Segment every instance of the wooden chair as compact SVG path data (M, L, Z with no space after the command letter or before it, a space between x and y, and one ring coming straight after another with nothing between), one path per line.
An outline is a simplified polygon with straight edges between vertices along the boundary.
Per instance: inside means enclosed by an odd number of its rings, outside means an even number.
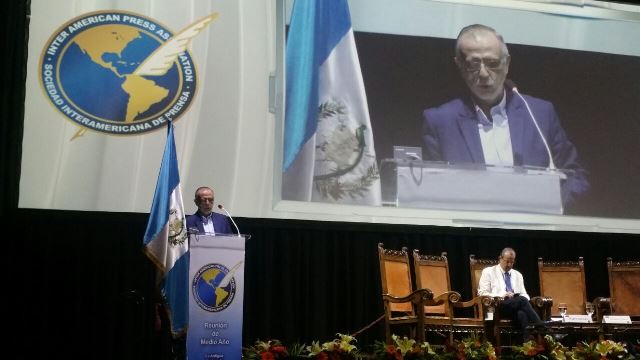
M474 253L469 256L470 265L471 287L473 296L478 296L478 290L479 280L481 276L483 269L487 267L494 266L498 264L498 259L476 259ZM475 315L478 316L478 314Z
M542 296L552 298L554 304L567 303L567 314L585 314L585 305L587 301L583 258L579 257L578 261L544 262L540 256L538 259L538 266L540 286L540 291ZM559 311L557 307L551 309L551 315L559 315Z
M416 337L418 341L423 342L425 337L424 324L424 305L433 303L433 293L427 289L413 291L409 258L407 248L403 247L401 251L396 250L384 249L382 243L378 244L379 265L382 290L382 299L384 304L385 334L387 343L391 343L391 326L401 325L410 327L412 337Z
M488 267L498 265L499 259L476 259L475 254L469 255L470 268L470 272L472 292L477 295L479 282L483 270ZM499 313L495 310L493 321L493 330L492 332L496 342L496 346L499 350L503 341L502 338L505 334L509 335L519 333L519 330L514 328L511 320L500 318ZM539 296L531 297L530 302L533 308L538 314L542 320L549 320L551 308L553 300L550 298ZM497 297L491 304L496 309L502 299Z
M445 251L439 256L421 255L418 250L413 250L413 264L416 281L416 288L421 289L430 289L434 295L433 300L438 306L425 306L425 327L427 331L431 329L438 330L448 330L450 340L453 336L453 332L484 332L484 306L488 306L493 300L489 297L475 297L471 300L462 302L460 293L451 290L448 261ZM456 309L473 309L474 317L466 317L456 316Z
M611 307L611 313L618 315L628 315L634 318L640 317L640 261L634 261L614 262L610 256L607 261Z

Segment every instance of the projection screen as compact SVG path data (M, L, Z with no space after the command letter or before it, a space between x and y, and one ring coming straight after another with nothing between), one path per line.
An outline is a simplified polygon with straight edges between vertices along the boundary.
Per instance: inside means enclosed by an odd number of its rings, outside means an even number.
M368 108L376 163L381 190L380 202L340 204L334 199L287 199L287 186L283 187L283 140L285 108L285 37L292 6L290 1L190 1L177 5L171 1L33 1L31 16L20 207L88 211L149 212L166 136L166 119L174 121L182 187L186 205L196 187L208 184L216 189L216 200L236 216L341 221L608 232L640 232L640 197L635 185L640 174L639 152L640 70L640 7L602 2L466 1L410 1L354 0L348 2ZM589 192L557 213L527 209L516 211L497 208L454 208L427 200L412 203L412 194L401 202L388 199L385 166L399 163L410 179L427 166L430 172L475 170L458 164L431 163L423 141L423 111L451 100L466 90L453 62L455 38L462 27L477 23L493 27L505 38L511 57L509 75L522 93L552 102L564 132L576 149L588 180ZM148 84L169 88L167 103L158 102L128 113L127 85L149 52L212 13L217 15L191 39L186 52L176 59L171 71L164 75L141 75L133 89ZM122 31L123 38L138 41L140 54L114 42L110 50L90 45L102 34L110 34L108 25ZM423 160L395 159L394 146L402 154L402 149L418 149ZM416 197L443 193L437 188L417 188ZM514 175L533 174L544 169L518 169ZM529 189L516 180L511 184L525 195ZM172 89L172 77L186 79ZM454 173L447 185L465 178ZM504 188L499 180L494 191L499 194ZM57 58L78 59L75 64ZM503 176L500 168L491 175Z

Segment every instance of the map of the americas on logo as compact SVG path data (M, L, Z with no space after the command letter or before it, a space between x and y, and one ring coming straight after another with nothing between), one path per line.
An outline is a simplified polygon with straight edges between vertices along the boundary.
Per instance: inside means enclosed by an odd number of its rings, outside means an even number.
M136 69L161 43L133 27L120 25L106 25L89 29L76 36L60 62L60 79L67 96L82 109L105 120L131 122L155 113L169 106L168 101L174 98L180 81L177 66L173 65L166 75L157 77L141 76L132 74ZM78 81L76 74L82 74L81 81Z
M187 109L194 97L197 83L195 66L187 47L191 40L216 18L218 14L212 14L193 23L174 36L169 30L152 20L140 15L124 12L103 11L86 14L71 20L59 28L51 37L43 49L40 64L40 77L45 93L56 108L67 118L83 128L111 134L138 134L154 130L180 117Z

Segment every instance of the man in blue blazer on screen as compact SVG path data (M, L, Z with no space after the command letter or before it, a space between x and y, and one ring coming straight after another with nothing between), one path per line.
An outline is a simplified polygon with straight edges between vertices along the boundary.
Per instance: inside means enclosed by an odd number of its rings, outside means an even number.
M462 28L457 38L455 60L458 70L470 92L470 96L455 99L437 107L426 109L423 113L423 129L422 134L426 157L430 160L461 164L472 163L508 166L532 166L565 170L568 178L563 180L561 190L564 204L568 205L590 189L585 170L579 163L576 149L566 136L553 105L548 101L520 94L514 84L507 78L510 62L508 49L502 37L492 27L476 24Z
M196 191L194 201L199 210L194 215L188 215L186 219L188 231L194 231L196 228L198 233L216 234L231 234L233 233L227 216L213 212L214 202L214 190L208 187L199 187Z

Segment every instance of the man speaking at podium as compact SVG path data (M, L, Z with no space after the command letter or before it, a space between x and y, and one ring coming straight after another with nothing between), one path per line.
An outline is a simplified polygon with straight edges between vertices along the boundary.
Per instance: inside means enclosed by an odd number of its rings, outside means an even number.
M465 27L460 31L456 43L455 63L471 95L455 99L437 107L426 109L423 113L423 128L422 135L428 159L459 164L474 163L508 166L533 166L553 169L568 170L567 179L563 181L561 189L564 206L572 203L579 196L587 192L590 186L586 177L586 172L579 163L575 146L570 142L561 126L555 108L550 102L525 95L521 97L514 83L506 79L509 70L510 60L508 49L502 37L492 27L476 24Z
M213 212L214 200L214 190L208 187L199 187L196 191L194 201L199 210L195 214L187 216L186 220L187 224L187 229L197 229L198 233L217 234L232 234L232 230L227 216Z

